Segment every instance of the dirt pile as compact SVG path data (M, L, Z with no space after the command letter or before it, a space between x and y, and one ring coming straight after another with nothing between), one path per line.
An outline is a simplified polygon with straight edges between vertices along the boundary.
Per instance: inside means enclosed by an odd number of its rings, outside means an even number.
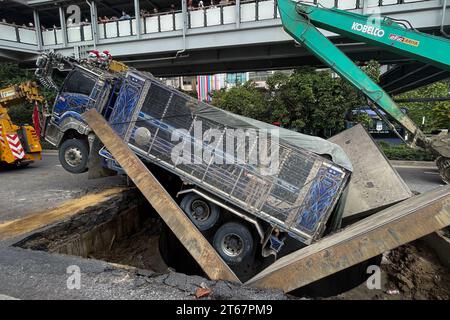
M383 271L387 273L387 277L388 281L387 286L392 290L398 289L402 299L433 299L446 300L450 299L450 271L447 267L442 266L433 250L426 245L423 241L420 240L403 246L389 252L386 256L386 261L382 265Z

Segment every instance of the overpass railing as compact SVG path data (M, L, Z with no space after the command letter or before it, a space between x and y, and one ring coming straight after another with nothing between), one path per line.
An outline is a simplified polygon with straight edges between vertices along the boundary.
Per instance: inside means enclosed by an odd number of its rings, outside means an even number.
M279 15L275 0L255 0L251 1L241 1L239 21L237 21L236 4L226 4L194 9L187 12L187 28L192 29L234 24L274 19L278 19ZM142 34L148 35L180 30L183 28L183 15L181 11L175 11L150 15L139 19ZM104 23L98 23L99 40L132 36L136 35L136 18L125 20L112 21ZM28 44L37 44L36 29L0 23L0 40L4 40ZM91 23L82 25L67 27L67 40L68 44L94 40ZM304 2L319 3L326 7L336 7L348 10L362 8L364 0L311 0ZM49 47L63 44L63 30L59 28L53 28L42 31L42 44ZM430 1L432 0L368 0L368 8L409 3Z

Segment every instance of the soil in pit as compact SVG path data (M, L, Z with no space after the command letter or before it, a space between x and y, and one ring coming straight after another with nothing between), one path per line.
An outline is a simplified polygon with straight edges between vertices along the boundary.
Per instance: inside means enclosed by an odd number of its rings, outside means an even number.
M446 300L450 299L450 270L441 264L438 258L431 248L423 241L419 241L406 245L390 252L387 256L388 263L382 265L388 275L389 285L399 290L404 299L433 299Z
M441 264L437 256L431 248L422 240L418 240L390 251L384 254L381 266L381 290L369 290L365 282L354 289L339 295L335 298L342 299L367 299L390 300L446 300L450 299L450 270Z
M88 257L123 265L130 266L146 270L163 273L168 271L168 267L160 255L159 250L159 241L160 237L159 232L160 227L155 227L155 221L146 220L140 231L127 237L118 240L113 239L109 247L91 253Z

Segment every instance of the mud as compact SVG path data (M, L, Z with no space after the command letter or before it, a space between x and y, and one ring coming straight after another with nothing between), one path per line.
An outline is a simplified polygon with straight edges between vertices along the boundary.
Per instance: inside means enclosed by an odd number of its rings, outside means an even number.
M383 264L383 269L388 275L388 285L394 290L398 290L403 299L431 299L446 300L450 299L450 270L442 265L437 256L433 251L424 241L419 240L410 244L398 248L386 255L387 263Z
M369 290L365 283L351 290L334 297L333 299L384 300L448 300L450 297L450 269L442 265L434 251L426 244L425 240L421 239L385 253L382 260L381 267L381 288Z
M168 272L168 267L162 258L159 251L159 237L160 227L158 222L147 220L141 230L137 233L117 240L114 238L111 242L109 247L105 247L90 254L89 257L122 265L130 266L155 272L162 273Z

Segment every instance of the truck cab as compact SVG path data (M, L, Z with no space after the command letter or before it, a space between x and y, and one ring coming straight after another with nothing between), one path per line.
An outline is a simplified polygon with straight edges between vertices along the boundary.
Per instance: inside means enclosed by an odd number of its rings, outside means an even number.
M46 141L59 149L59 160L64 169L72 173L82 173L88 171L88 159L94 135L88 125L82 119L81 114L88 108L97 107L99 112L103 112L103 107L109 103L113 103L113 94L110 98L111 89L117 79L102 70L94 68L86 68L80 65L76 65L67 75L56 97L51 113L46 116L44 132Z

